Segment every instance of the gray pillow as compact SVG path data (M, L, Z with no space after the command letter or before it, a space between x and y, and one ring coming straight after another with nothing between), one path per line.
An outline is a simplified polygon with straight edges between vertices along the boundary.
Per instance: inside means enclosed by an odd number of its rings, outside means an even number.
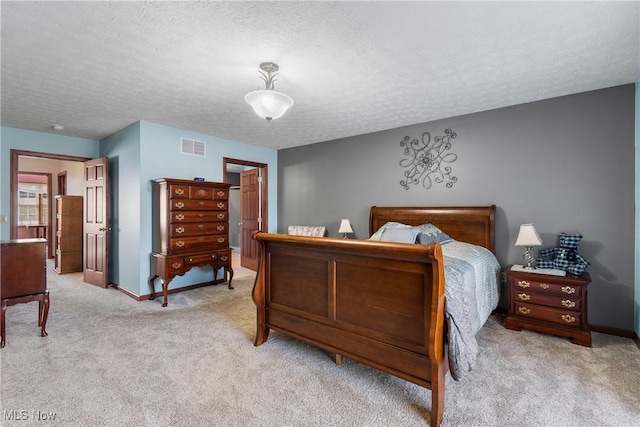
M413 227L419 230L418 241L421 244L441 243L441 244L449 242L453 239L437 227L432 224L428 223L419 226Z
M418 229L411 227L405 228L389 228L385 229L381 236L380 241L394 242L401 243L416 243L416 240L419 233Z

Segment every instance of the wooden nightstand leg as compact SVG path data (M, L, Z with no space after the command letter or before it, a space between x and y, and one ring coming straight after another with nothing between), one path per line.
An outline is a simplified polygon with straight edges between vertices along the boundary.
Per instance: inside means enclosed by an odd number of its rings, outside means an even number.
M583 334L579 334L574 336L572 342L575 344L590 347L592 346L592 342L591 335L590 333L587 333Z
M48 333L46 331L46 324L48 316L49 308L50 304L49 293L47 290L44 294L43 299L43 309L42 309L40 321L41 325L41 336L44 337L48 336Z
M6 341L5 316L5 315L7 307L7 302L6 300L2 300L1 304L0 315L0 331L1 337L0 348L4 348Z

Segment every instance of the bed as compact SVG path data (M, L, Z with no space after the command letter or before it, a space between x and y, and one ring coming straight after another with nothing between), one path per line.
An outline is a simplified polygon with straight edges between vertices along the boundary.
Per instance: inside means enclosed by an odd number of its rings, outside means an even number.
M473 366L478 347L448 340L461 332L463 341L480 328L497 302L499 265L493 256L495 235L495 206L463 207L374 207L370 209L369 234L373 238L383 228L398 223L405 227L433 224L451 239L440 243L412 244L373 240L355 240L298 236L257 232L254 236L260 247L260 261L252 295L257 308L256 347L267 341L270 330L282 332L335 354L337 362L344 356L432 390L430 425L440 425L444 411L445 375L450 366L448 354L459 352L474 353L469 361L464 359L454 379ZM482 284L494 289L495 294L482 304L484 312L469 320L461 321L449 312L449 306L456 297L445 298L445 279L451 283L459 273L446 267L456 255L448 254L455 245L492 256L493 279L482 279L496 283ZM481 299L473 285L469 291L454 293L467 296L461 299ZM457 323L468 324L463 331L451 331L452 324L457 330ZM474 274L462 271L461 276Z

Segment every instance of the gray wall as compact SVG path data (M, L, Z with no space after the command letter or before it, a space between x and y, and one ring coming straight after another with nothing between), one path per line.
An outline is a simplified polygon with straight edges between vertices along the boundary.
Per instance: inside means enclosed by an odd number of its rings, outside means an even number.
M544 242L542 248L556 247L558 232L580 232L585 236L578 250L592 264L588 271L593 279L589 291L589 322L593 324L633 330L634 309L634 85L622 86L457 117L333 141L278 151L279 232L285 232L287 224L326 225L330 236L338 236L337 230L341 218L350 218L356 238L368 238L368 212L372 205L389 206L497 205L496 232L497 257L503 266L521 262L521 248L513 247L520 224L534 222ZM458 180L450 189L438 183L427 190L419 186L404 190L399 183L404 177L399 161L405 157L400 142L406 136L419 139L424 132L430 132L433 137L443 134L450 127L457 135L449 152L457 154L457 160L449 165Z

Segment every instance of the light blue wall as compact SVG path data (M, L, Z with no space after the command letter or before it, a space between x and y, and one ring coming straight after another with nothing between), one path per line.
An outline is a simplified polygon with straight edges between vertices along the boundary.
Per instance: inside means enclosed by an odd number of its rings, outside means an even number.
M640 336L640 77L636 82L636 239L635 278L636 286L635 293L635 322L636 336Z
M139 169L140 199L140 263L142 267L139 278L140 284L139 294L149 294L147 282L149 275L149 258L152 248L152 193L151 180L166 177L191 180L195 177L203 177L208 181L222 182L223 176L223 157L239 159L268 164L269 231L276 232L278 219L277 212L277 150L228 140L194 132L143 121L140 124L140 149L142 154ZM192 270L183 276L176 277L170 284L169 289L177 288L211 280L212 276L211 268ZM206 142L206 157L180 154L180 137L185 137ZM156 290L160 289L160 281L156 280Z
M102 140L100 146L100 155L109 158L110 192L111 210L110 225L112 229L109 235L110 239L110 251L109 280L136 294L140 293L140 283L138 279L144 270L148 275L148 256L143 259L140 249L141 208L140 201L140 177L139 168L141 155L140 144L140 123L137 122Z
M54 134L30 131L5 127L0 127L0 218L9 217L10 213L10 153L11 149L89 158L99 157L99 141L95 140L69 137ZM6 240L10 238L10 223L0 221L0 240Z

